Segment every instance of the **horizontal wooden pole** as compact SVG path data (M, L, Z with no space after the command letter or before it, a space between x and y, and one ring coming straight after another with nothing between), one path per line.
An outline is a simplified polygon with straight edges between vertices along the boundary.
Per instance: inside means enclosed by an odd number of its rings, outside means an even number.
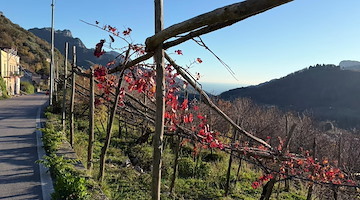
M165 41L173 37L178 36L181 34L200 29L207 26L211 26L215 24L221 24L230 25L234 23L263 12L286 3L293 1L294 0L249 0L240 2L211 11L182 22L171 26L156 34L146 39L146 52L153 52L157 46L161 44ZM218 29L222 28L224 27L219 25ZM228 22L232 22L228 24Z

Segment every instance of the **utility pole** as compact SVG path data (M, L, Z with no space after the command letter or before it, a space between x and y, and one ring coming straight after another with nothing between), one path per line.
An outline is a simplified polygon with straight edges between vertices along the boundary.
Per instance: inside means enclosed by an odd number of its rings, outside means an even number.
M54 83L54 0L52 0L52 5L51 3L52 11L51 28L51 56L50 73L50 85L49 100L49 104L52 105L53 105L53 101Z

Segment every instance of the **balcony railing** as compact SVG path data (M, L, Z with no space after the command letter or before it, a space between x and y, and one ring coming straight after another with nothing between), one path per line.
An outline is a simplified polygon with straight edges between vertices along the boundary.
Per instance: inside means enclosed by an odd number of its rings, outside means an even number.
M23 76L23 72L17 72L11 71L7 71L7 73L4 73L4 77L3 75L4 78L19 77Z

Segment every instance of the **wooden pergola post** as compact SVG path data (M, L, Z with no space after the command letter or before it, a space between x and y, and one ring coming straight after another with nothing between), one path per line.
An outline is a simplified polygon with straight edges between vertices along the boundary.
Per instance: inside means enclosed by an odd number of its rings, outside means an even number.
M63 94L62 111L62 126L64 133L66 129L66 96L67 78L67 71L68 53L68 42L66 42L65 45L65 56L64 71L63 90Z
M73 46L73 54L72 71L72 90L71 94L70 111L70 143L73 148L74 142L74 119L74 113L75 89L75 77L76 59L76 46Z
M95 91L94 84L95 84L94 77L94 70L91 66L90 71L91 69L90 76L90 92L89 111L89 129L88 148L87 168L91 173L93 166L93 155L94 135L94 130L95 122L94 118L95 102L95 94L94 89Z
M162 43L156 47L154 57L156 65L156 107L155 130L155 134L153 140L153 145L154 149L153 154L153 160L152 183L152 200L160 200L161 186L161 171L163 143L164 125L165 98L165 97L164 58L164 51L162 47ZM155 0L155 34L161 32L163 29L163 0Z

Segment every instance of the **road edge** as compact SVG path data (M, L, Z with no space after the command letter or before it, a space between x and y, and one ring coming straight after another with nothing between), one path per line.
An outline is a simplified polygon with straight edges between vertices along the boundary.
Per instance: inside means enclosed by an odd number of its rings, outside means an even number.
M44 166L43 164L39 164L40 179L41 183L42 193L43 200L51 200L51 195L54 191L53 184L49 169ZM41 139L42 135L42 132L40 131L41 125L41 113L42 107L41 105L38 109L36 117L36 136L37 146L38 160L41 160L46 154L43 148L43 143Z

